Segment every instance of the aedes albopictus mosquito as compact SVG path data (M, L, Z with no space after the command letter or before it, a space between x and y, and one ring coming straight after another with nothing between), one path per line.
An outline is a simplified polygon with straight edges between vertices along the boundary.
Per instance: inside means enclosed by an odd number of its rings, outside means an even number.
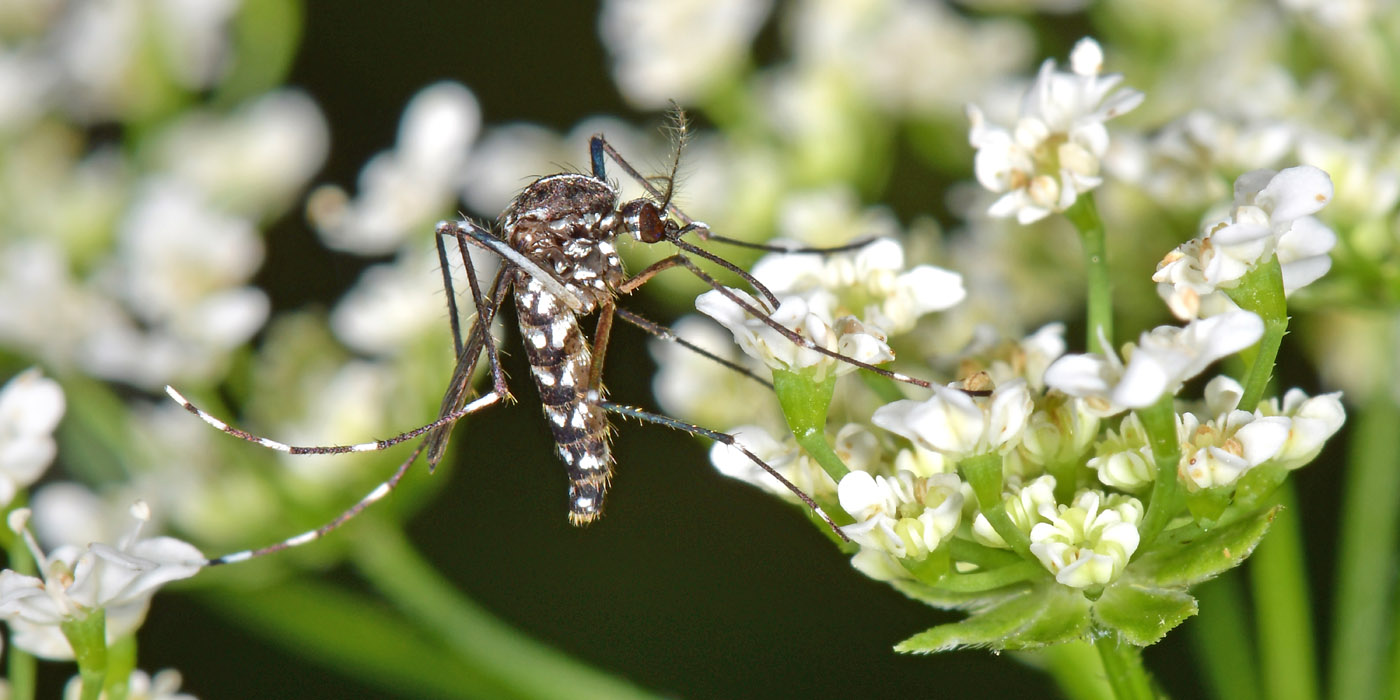
M378 451L427 435L390 477L329 523L274 544L210 559L208 565L233 563L308 543L331 532L392 491L425 449L430 470L441 460L455 422L511 396L490 329L493 319L513 291L521 338L559 455L569 475L570 521L583 526L600 517L613 469L607 412L664 425L723 443L737 449L795 494L845 540L844 534L810 497L730 435L606 400L601 375L614 316L747 374L745 370L678 338L667 329L615 305L618 294L629 294L666 269L681 266L798 345L899 381L927 387L927 382L867 364L815 344L770 318L780 300L741 267L682 239L687 234L735 245L782 251L794 249L752 244L712 234L704 223L691 219L671 201L684 131L684 120L678 120L679 140L669 176L652 179L639 174L600 134L590 140L591 174L563 173L538 178L516 197L499 219L500 237L468 220L440 222L434 230L458 360L436 421L384 440L350 445L293 446L238 429L195 406L171 386L165 388L172 399L214 427L239 438L288 454L329 454ZM614 244L624 232L643 243L670 242L678 251L629 278ZM463 339L445 240L455 238L466 272L476 316ZM700 257L741 277L772 308L763 309L734 294L687 256ZM503 262L484 296L468 252L472 244L498 255ZM609 159L646 190L648 195L622 203L619 189L607 180L605 161ZM473 400L472 377L484 353L492 380L492 390ZM598 313L592 341L583 334L580 319ZM843 246L799 251L832 253L859 248L869 240Z

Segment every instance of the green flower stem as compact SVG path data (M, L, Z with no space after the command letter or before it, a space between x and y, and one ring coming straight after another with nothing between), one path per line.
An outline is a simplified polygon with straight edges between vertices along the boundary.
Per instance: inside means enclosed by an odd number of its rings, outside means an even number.
M35 697L37 664L35 657L12 644L6 645L7 665L7 674L10 700L31 700ZM8 568L20 574L35 575L35 563L22 538L17 535L7 527L0 527L0 537L2 537L7 557ZM22 494L11 507L21 507L26 500Z
M1286 484L1276 492L1282 507L1270 528L1269 536L1262 541L1250 559L1250 577L1255 609L1263 696L1270 698L1289 700L1312 700L1318 696L1318 680L1314 662L1313 632L1310 620L1310 606L1306 589L1306 573L1302 553L1302 539L1293 488Z
M1194 648L1194 658L1198 659L1212 697L1236 700L1260 700L1260 691L1254 652L1255 646L1249 633L1250 627L1245 613L1249 607L1244 594L1240 576L1232 573L1204 582L1191 591L1198 600L1200 609L1210 612L1195 617L1187 627L1190 631Z
M1114 694L1104 675L1102 661L1097 650L1089 642L1075 641L1062 644L1051 645L1033 652L1026 652L1017 655L1027 658L1030 663L1044 667L1046 672L1053 678L1060 691L1069 700L1113 700Z
M1359 411L1352 412L1352 436L1347 459L1336 568L1335 613L1331 627L1333 636L1329 662L1330 698L1400 696L1400 683L1393 679L1387 693L1381 693L1387 645L1387 610L1393 611L1395 603L1393 581L1397 547L1397 523L1400 513L1400 406L1385 390L1378 390ZM1392 669L1400 674L1400 657L1391 657ZM1391 624L1400 629L1400 615ZM1400 344L1395 344L1391 353L1400 352ZM1390 386L1383 379L1378 386Z
M417 554L398 528L372 518L361 519L352 559L359 572L377 589L423 629L437 635L459 655L496 674L496 682L510 697L535 698L647 698L654 697L624 680L607 675L523 635L461 595Z
M136 668L137 654L137 644L134 635L129 635L108 645L105 691L106 700L125 700L128 696L130 688L130 676Z
M1154 539L1179 511L1182 495L1178 474L1181 448L1176 426L1176 420L1172 395L1164 395L1153 406L1137 411L1149 438L1156 468L1156 475L1147 509L1140 527L1141 541L1138 552L1146 551Z
M1245 411L1254 411L1268 386L1276 358L1288 325L1288 321L1281 268L1276 257L1271 257L1267 263L1257 266L1243 277L1237 287L1228 291L1228 296L1242 308L1258 314L1264 322L1264 332L1258 346L1241 355L1248 359L1250 367L1244 382L1244 392L1238 408Z
M827 442L825 434L827 411L833 396L836 377L832 373L821 381L815 381L804 373L773 370L774 389L789 427L797 442L827 473L837 484L849 472L848 468Z
M102 692L107 669L107 650L105 636L105 610L100 608L90 612L84 617L61 623L60 628L73 649L81 681L80 700L97 700Z
M1109 346L1113 346L1112 292L1107 263L1106 234L1091 193L1082 193L1070 208L1063 212L1080 233L1085 258L1087 291L1087 346L1092 353L1104 353L1110 348L1104 348L1100 338L1106 339Z
M936 587L941 590L958 593L975 593L991 591L1013 584L1041 577L1046 571L1038 562L1021 560L1017 563L995 569L966 574L949 574L938 581Z
M1106 678L1117 700L1155 700L1156 696L1153 691L1151 682L1142 663L1140 648L1121 641L1116 633L1098 636L1094 641L1102 661Z
M948 541L949 549L952 558L958 561L973 564L985 570L995 569L1024 561L1022 558L1007 550L985 546L959 536L955 536Z
M1006 511L1002 496L1003 458L995 452L963 458L957 467L976 495L979 507L994 529L1013 550L1024 557L1030 557L1028 536L1010 518Z

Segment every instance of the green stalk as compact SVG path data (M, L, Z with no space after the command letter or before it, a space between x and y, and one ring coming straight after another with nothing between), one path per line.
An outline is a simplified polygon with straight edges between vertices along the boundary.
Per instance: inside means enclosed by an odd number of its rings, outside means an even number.
M425 631L435 634L462 658L496 676L495 681L509 697L532 698L606 699L652 698L648 693L624 680L596 670L518 632L458 592L414 550L397 527L373 519L361 521L351 559L359 572L379 591Z
M1400 631L1400 617L1395 617L1394 574L1397 546L1397 522L1400 514L1400 406L1383 389L1375 391L1361 410L1353 412L1352 436L1347 459L1336 568L1335 611L1332 627L1333 640L1329 658L1330 698L1380 697L1389 642L1387 624ZM1392 679L1388 697L1398 697L1400 683ZM1400 656L1391 657L1392 669L1400 673ZM1400 351L1400 344L1395 344L1393 352ZM1389 386L1383 379L1378 386Z
M1191 591L1198 600L1200 610L1209 612L1193 618L1189 626L1196 658L1203 669L1208 688L1214 691L1213 697L1234 700L1258 700L1260 696L1259 677L1253 652L1255 648L1245 612L1249 608L1239 576L1232 572L1203 583Z
M1244 392L1238 408L1244 411L1254 411L1268 387L1282 339L1287 332L1288 320L1281 270L1277 257L1271 257L1268 262L1257 266L1243 277L1237 287L1228 291L1228 296L1243 309L1259 314L1264 323L1264 333L1258 345L1251 352L1250 368L1244 382Z
M1006 544L1023 557L1030 557L1028 536L1009 518L1002 495L1003 473L1003 458L995 452L963 458L957 467L964 479L972 488L978 500L979 509Z
M10 700L31 700L35 699L37 680L37 663L35 657L11 643L6 646L8 683ZM9 568L19 574L32 575L36 573L33 559L22 537L5 527L0 529L0 534L3 538ZM22 493L11 506L17 507L24 504L25 498Z
M1178 476L1181 448L1177 430L1172 396L1166 393L1152 406L1136 411L1147 433L1152 451L1156 468L1156 475L1147 509L1140 528L1141 542L1138 552L1146 551L1154 539L1165 527L1179 509L1182 493Z
M81 685L80 700L98 700L103 689L107 668L107 652L105 636L105 609L99 608L91 611L83 617L60 623L60 629L72 647L79 670Z
M1023 653L1033 663L1043 664L1047 673L1053 678L1060 691L1070 700L1113 700L1114 694L1104 675L1102 660L1097 650L1086 641L1076 641L1052 645L1036 651Z
M1156 697L1142 661L1140 648L1121 641L1117 634L1104 634L1094 639L1094 645L1098 649L1108 683L1112 689L1115 697L1119 700L1155 700Z
M1306 569L1302 555L1302 543L1296 499L1291 484L1284 484L1276 493L1276 497L1284 507L1270 527L1269 536L1262 541L1251 558L1249 571L1254 603L1263 693L1265 697L1283 700L1312 700L1317 697L1318 682L1309 603L1306 587Z
M1106 233L1090 192L1079 195L1075 203L1063 213L1079 231L1085 258L1087 293L1087 346L1092 353L1104 353L1113 346L1112 291L1107 263ZM1109 347L1104 347L1101 338L1106 340Z

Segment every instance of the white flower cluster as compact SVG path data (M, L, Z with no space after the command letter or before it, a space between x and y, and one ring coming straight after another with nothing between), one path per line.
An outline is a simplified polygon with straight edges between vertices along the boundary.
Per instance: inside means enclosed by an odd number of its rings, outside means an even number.
M976 150L975 168L977 179L988 190L1002 195L988 210L993 217L1015 217L1024 225L1069 208L1081 194L1099 186L1101 163L1109 148L1109 134L1103 122L1138 107L1145 95L1129 88L1112 92L1123 76L1114 74L1102 76L1103 52L1095 40L1086 38L1077 43L1071 55L1071 73L1057 72L1054 60L1045 60L1034 83L1026 92L1013 128L991 125L979 107L969 104L967 111L971 126L969 141Z
M1333 187L1328 174L1312 166L1299 166L1276 172L1264 170L1248 172L1236 181L1234 206L1229 218L1207 225L1205 234L1178 247L1162 260L1153 278L1173 314L1184 320L1219 314L1238 307L1226 294L1247 273L1276 254L1282 268L1284 293L1288 295L1325 275L1332 264L1328 254L1338 241L1334 232L1313 216L1333 198Z
M854 370L854 366L798 344L736 303L732 296L765 313L773 321L817 345L868 364L881 364L895 359L886 341L887 334L909 331L921 316L956 305L965 296L959 275L926 264L903 272L903 248L893 239L883 239L851 252L826 255L811 253L773 253L756 263L754 276L779 298L780 306L774 310L740 290L713 290L698 297L695 307L732 331L741 349L773 369L808 372L819 379L834 371L838 376Z

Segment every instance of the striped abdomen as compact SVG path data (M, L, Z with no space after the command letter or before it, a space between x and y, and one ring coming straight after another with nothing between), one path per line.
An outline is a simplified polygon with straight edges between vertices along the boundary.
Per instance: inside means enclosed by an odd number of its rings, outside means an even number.
M532 279L520 272L516 287L517 316L524 347L542 403L544 413L557 445L557 452L566 466L570 482L570 521L576 525L588 524L600 515L611 474L612 462L609 444L609 428L604 410L585 400L591 363L590 347L579 326L578 317L553 295Z

